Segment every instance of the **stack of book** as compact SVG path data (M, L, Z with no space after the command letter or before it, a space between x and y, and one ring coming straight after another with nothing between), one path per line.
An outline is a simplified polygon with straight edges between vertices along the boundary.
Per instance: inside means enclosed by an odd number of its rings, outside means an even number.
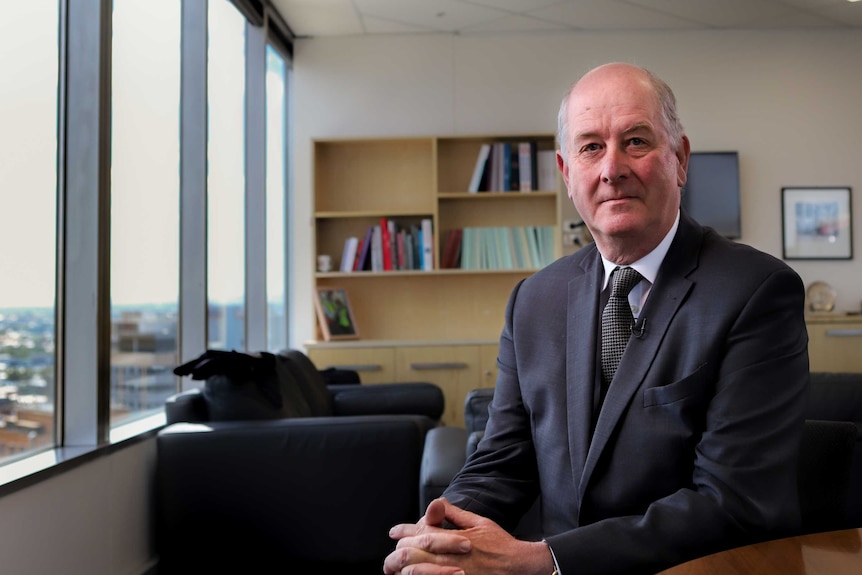
M517 227L469 227L448 231L441 258L441 268L458 268L467 270L532 269L541 268L554 261L553 226L519 226Z
M340 267L340 272L369 271L379 272L401 270L434 270L432 219L422 219L419 225L402 226L393 220L380 217L380 223L369 227L364 237L349 237L345 240Z
M541 190L549 191L557 189L556 178L556 154L554 150L538 150L535 139L517 142L499 142L483 144L480 148L468 189L470 193L489 191L505 192L512 191L527 192Z

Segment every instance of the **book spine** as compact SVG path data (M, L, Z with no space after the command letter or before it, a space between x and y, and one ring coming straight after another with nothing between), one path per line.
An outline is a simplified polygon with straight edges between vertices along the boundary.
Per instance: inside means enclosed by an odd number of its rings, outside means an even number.
M371 271L378 272L383 270L383 260L382 237L381 227L377 224L373 228L371 255Z
M391 241L389 225L385 217L380 219L381 239L382 271L388 271L392 270Z
M369 270L371 266L369 255L371 249L374 226L369 226L367 230L366 235L363 242L361 255L357 267L357 271Z
M511 158L512 160L511 151L511 147L509 143L502 143L502 157L503 161L501 191L511 191L511 179L512 173Z
M556 174L557 170L556 161L556 153L552 150L542 150L537 153L538 159L538 184L540 189L544 191L557 190L557 185Z
M533 178L532 165L533 163L531 151L531 142L518 142L518 148L519 184L519 191L524 192L533 191Z
M479 191L488 160L491 148L491 144L482 144L477 159L469 186L468 192L475 193Z
M432 223L431 219L425 218L421 220L422 238L422 269L425 271L434 270L433 237Z
M351 272L354 267L354 263L356 256L356 252L359 240L357 237L348 237L345 241L341 260L340 269L341 272Z

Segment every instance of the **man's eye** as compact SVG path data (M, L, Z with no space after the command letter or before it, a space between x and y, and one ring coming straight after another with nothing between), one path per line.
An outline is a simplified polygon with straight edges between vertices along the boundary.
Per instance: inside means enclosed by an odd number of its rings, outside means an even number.
M596 151L600 149L600 145L593 143L592 144L588 144L584 146L581 148L581 152L592 152Z
M637 137L634 137L629 140L629 144L636 146L641 146L646 144L645 140L642 139Z

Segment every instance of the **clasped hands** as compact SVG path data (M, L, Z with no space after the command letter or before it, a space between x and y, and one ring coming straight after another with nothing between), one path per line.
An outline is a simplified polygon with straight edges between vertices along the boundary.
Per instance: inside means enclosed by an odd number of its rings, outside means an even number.
M547 543L522 541L513 537L493 521L454 506L443 497L430 503L423 518L417 524L399 524L390 529L390 537L398 541L396 548L384 561L384 574L389 575L500 575L506 574L529 575L549 575L555 568ZM443 528L444 520L454 525L454 529Z

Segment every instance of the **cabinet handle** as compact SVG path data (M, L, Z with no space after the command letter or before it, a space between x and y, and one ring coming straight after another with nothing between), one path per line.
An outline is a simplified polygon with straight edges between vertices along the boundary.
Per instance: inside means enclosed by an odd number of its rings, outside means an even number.
M337 369L350 370L360 372L381 371L383 367L379 364L368 364L352 365L346 364L348 365L337 365L331 366Z
M468 368L468 364L464 362L431 362L427 363L410 363L410 369L422 371L423 370L439 370L462 369Z
M858 337L862 336L862 329L831 329L825 331L826 337Z

